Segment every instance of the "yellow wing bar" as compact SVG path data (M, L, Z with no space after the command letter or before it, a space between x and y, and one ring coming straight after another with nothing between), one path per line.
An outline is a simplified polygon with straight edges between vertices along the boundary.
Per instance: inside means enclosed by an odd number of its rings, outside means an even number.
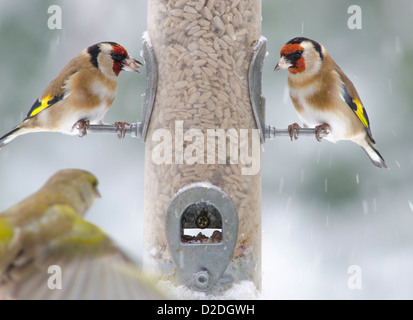
M366 128L369 128L369 122L365 115L364 107L358 99L354 99L352 100L355 105L356 105L356 109L353 109L356 114Z
M61 100L63 96L54 96L48 95L41 100L37 99L29 111L26 118L30 118L36 115L45 109L53 105L57 102Z

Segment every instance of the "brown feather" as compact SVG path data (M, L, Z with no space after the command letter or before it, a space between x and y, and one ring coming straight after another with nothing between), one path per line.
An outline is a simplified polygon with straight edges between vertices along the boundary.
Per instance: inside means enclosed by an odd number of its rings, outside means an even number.
M51 82L41 95L40 94L39 100L43 99L48 95L55 96L59 96L64 94L64 88L65 84L73 74L80 70L85 69L95 68L90 61L90 57L85 50L79 54L71 60L69 62L62 70L57 77L53 80Z

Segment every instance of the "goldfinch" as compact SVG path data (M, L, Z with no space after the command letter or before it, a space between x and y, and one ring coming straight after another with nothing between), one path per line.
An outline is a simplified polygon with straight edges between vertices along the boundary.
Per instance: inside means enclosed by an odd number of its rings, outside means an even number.
M327 134L326 139L332 142L336 142L340 140L350 140L362 147L374 165L380 168L388 168L383 158L375 147L375 141L372 136L368 115L353 84L331 57L323 46L314 40L302 37L297 37L287 42L280 51L281 57L274 70L288 69L289 73L288 80L289 93L295 109L304 127L316 127L316 139L321 141L320 134L323 130ZM294 132L299 130L299 124L295 123L289 127L291 139Z
M15 127L9 132L0 138L0 149L5 145L20 135L35 132L59 132L72 135L80 133L80 137L85 135L89 124L101 124L105 115L115 99L118 76L121 70L137 72L141 63L135 59L130 57L125 48L115 42L101 42L91 46L84 50L67 64L60 73L49 85L32 106L23 122ZM125 125L121 121L114 124L119 128Z
M96 198L100 197L97 187L98 182L95 176L86 171L75 169L66 169L57 172L36 192L0 214L0 297L11 299L160 299L164 296L157 290L152 278L145 275L114 243L100 228L84 220L83 216Z

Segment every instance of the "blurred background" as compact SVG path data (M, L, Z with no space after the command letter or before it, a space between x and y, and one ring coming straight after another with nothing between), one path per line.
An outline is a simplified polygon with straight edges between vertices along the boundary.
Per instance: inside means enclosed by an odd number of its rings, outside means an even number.
M309 37L323 44L355 85L368 112L374 139L391 170L380 170L373 166L364 152L356 145L349 142L331 143L304 137L294 142L285 137L266 143L262 159L263 187L263 299L413 299L413 134L410 126L413 119L413 36L413 3L408 0L329 1L325 0L262 0L262 34L268 39L263 75L263 93L266 98L266 123L282 129L298 119L286 90L287 72L273 72L282 45L295 36ZM0 0L0 135L4 134L24 118L34 101L70 59L91 44L107 40L121 43L133 57L140 59L142 33L146 30L147 5L145 0L90 0L86 1ZM81 139L56 133L40 133L22 136L0 151L0 212L37 190L55 172L63 168L79 168L91 171L99 178L102 197L89 211L87 218L109 233L137 262L141 259L143 238L144 143L134 138L119 139L114 135L89 135ZM140 74L122 73L119 78L117 98L105 119L106 124L117 121L140 122L141 94L145 92L145 71ZM353 30L348 27L348 7L356 3L362 8L362 28ZM48 29L49 5L59 5L62 10L62 30ZM353 274L351 265L361 272L361 288L353 289L350 284Z

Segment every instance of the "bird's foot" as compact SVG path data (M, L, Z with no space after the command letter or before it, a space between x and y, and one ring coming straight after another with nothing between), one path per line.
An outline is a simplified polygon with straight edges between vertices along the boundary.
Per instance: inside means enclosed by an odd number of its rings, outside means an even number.
M288 129L289 135L291 139L292 142L293 140L293 135L295 140L299 139L298 138L299 131L301 127L296 123L294 123L290 125L289 124Z
M72 129L77 128L75 129L79 130L79 137L84 137L86 134L87 136L87 129L89 129L90 123L90 121L88 120L83 120L83 119L78 121L73 125Z
M126 126L130 126L131 125L127 122L115 122L114 125L116 128L115 132L119 131L118 138L120 139L125 137L126 131Z
M326 135L330 133L331 132L331 128L330 127L327 123L322 123L324 124L315 127L315 136L318 142L319 141L320 141L324 138L320 136L321 132L324 132Z

